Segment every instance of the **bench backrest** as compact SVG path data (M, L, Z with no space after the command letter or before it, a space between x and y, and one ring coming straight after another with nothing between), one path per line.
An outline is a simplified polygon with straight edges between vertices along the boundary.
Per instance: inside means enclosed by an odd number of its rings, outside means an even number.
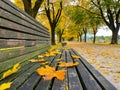
M33 18L23 11L18 8L14 5L8 0L0 0L0 73L9 68L13 65L18 62L22 62L21 63L41 53L46 51L50 46L50 35L47 28L42 25Z

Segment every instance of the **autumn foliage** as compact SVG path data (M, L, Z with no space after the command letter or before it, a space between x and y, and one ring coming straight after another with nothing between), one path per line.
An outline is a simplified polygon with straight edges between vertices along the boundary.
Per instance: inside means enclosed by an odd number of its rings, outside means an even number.
M64 80L65 74L65 70L55 70L55 68L53 67L51 67L47 65L44 67L46 68L42 67L37 69L36 71L39 75L43 76L43 79L46 80L50 80L55 77L59 80Z

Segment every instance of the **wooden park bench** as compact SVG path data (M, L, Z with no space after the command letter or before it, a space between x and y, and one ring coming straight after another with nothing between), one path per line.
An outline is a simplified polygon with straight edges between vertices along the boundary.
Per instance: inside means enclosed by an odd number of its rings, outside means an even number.
M74 50L72 49L67 50L61 49L61 54L59 54L55 56L45 57L44 59L48 61L48 65L54 67L52 66L56 67L56 70L62 69L58 66L59 62L60 61L57 61L58 58L62 58L62 61L67 62L80 62L77 66L69 68L66 68L67 72L66 70L65 79L63 80L59 80L55 78L51 80L43 80L42 76L39 75L35 72L37 68L42 67L43 67L43 64L39 63L32 63L27 60L29 60L35 58L39 55L45 53L50 47L50 36L47 29L27 14L19 9L10 2L11 1L5 0L0 0L0 78L1 78L4 72L12 68L16 63L20 63L21 67L17 72L1 80L0 81L0 85L4 83L11 82L12 82L12 84L10 90L118 90L109 82L97 71L83 58ZM81 57L77 59L72 59L72 55L77 55Z

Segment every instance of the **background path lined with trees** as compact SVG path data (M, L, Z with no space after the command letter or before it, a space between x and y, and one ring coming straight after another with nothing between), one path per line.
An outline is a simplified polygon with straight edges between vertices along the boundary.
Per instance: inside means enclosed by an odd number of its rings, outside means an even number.
M58 41L60 42L65 39L68 40L72 38L80 38L80 42L82 40L80 36L84 35L84 40L86 43L86 34L88 33L92 33L94 36L93 43L95 43L96 39L96 35L98 28L102 27L103 26L107 26L112 32L111 44L117 44L118 42L118 34L120 26L120 0L14 0L14 3L24 10L29 14L35 18L49 28L49 29L51 33L51 44L55 45L56 36L55 36L56 34L59 39ZM63 26L59 25L62 21L64 25L64 18L65 18L65 22L68 22L68 24L65 24L65 26ZM61 28L62 27L64 28Z

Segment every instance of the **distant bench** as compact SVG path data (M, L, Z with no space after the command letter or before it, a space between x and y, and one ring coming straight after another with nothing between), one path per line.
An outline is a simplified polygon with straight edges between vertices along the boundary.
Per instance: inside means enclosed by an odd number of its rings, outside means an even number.
M57 60L58 58L62 58L62 61L67 62L78 62L80 63L76 66L71 68L67 68L67 72L66 73L65 78L63 81L57 80L58 79L54 78L51 80L44 80L41 78L43 77L38 75L35 71L38 67L43 67L43 65L39 63L32 63L27 60L34 58L37 58L38 55L41 54L45 53L50 47L50 36L47 29L27 14L19 9L10 2L7 0L0 0L0 78L3 74L3 73L13 67L13 65L19 62L21 66L20 70L17 72L2 80L0 80L0 85L7 82L12 82L12 86L11 86L10 90L118 90L109 82L97 71L83 58L74 50L73 49L65 50L61 50L61 54L55 56L45 57L44 59L48 61L48 65L56 67L56 70L62 69L58 67L59 63ZM73 60L72 55L77 55L81 57L78 59L74 59Z

